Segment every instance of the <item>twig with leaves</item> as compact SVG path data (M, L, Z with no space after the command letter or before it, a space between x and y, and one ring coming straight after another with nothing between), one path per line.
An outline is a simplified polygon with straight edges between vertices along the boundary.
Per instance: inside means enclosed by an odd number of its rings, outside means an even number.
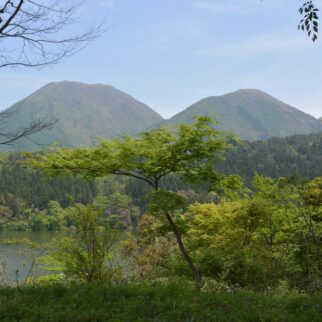
M306 1L299 10L300 14L303 15L303 20L302 18L297 28L300 30L306 31L308 35L312 40L314 42L317 40L318 36L317 36L319 28L318 20L319 20L318 14L319 10L313 2L314 1Z

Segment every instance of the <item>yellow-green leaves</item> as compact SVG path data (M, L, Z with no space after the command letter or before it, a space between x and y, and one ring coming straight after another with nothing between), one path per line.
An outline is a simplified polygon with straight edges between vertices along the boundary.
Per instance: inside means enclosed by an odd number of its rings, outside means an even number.
M160 190L158 190L151 193L152 198L149 206L149 210L151 214L157 214L162 213L162 214L166 213L170 213L176 210L181 209L183 208L185 203L185 199L183 196L173 192L166 191Z
M165 128L159 128L143 133L137 137L125 137L113 140L104 140L96 147L84 149L60 149L50 153L31 156L27 162L31 166L40 168L50 176L67 175L80 175L86 178L91 178L103 176L110 174L133 177L145 181L155 189L159 188L161 178L170 174L176 174L190 181L198 183L208 181L212 182L220 179L214 168L214 161L222 159L225 151L229 145L229 138L222 133L213 128L214 121L207 117L200 117L191 125L181 125L176 133Z

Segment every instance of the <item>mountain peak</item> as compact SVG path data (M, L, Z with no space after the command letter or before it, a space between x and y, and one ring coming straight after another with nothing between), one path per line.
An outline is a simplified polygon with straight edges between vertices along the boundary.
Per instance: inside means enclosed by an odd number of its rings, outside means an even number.
M271 95L262 90L256 89L244 88L246 89L240 89L224 94L225 95L210 96L200 100L199 102L205 100L221 98L233 98L238 99L256 97L264 97L268 99L279 101Z
M248 98L253 97L257 97L261 98L263 97L267 99L271 99L276 101L280 101L279 100L266 92L262 90L246 88L247 89L239 89L233 92L225 94L225 95L222 96L235 96L240 97L242 96Z
M239 90L220 96L214 96L208 97L199 101L173 117L164 123L173 126L182 123L191 123L195 115L204 115L218 118L219 123L218 127L222 130L235 132L241 139L251 140L258 140L267 139L274 136L283 137L298 134L307 134L322 131L322 123L312 116L305 113L291 106L260 90L254 89L239 89Z
M241 94L239 93L248 95L250 94L255 95L253 94L262 95L270 95L265 92L261 90L257 89L250 88L247 88L243 89L239 89L230 93L229 93L225 95L234 94Z
M74 81L64 80L63 81L51 82L48 83L41 88L40 89L40 90L44 88L58 88L56 87L65 88L63 87L68 88L72 87L79 88L93 88L91 89L99 88L112 89L117 90L116 88L108 84L98 83L86 83L78 81Z
M123 135L134 135L146 129L163 120L163 118L148 106L129 95L109 85L99 84L85 84L80 82L70 81L63 81L61 82L52 82L47 84L26 98L9 108L15 108L19 111L9 121L8 128L16 129L22 127L36 119L57 118L58 122L53 129L41 132L31 136L30 139L43 145L47 145L57 141L67 146L87 146L96 144L99 137L104 138L111 138ZM32 144L28 141L22 143L29 149L39 149L39 146Z

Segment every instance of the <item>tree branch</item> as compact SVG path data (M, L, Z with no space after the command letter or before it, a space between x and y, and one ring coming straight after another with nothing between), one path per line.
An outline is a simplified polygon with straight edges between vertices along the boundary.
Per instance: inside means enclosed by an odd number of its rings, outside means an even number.
M58 63L64 58L76 53L89 43L105 32L106 17L99 22L93 22L85 29L75 33L69 32L68 27L77 24L78 20L76 16L80 8L81 4L72 4L62 0L49 1L45 4L39 1L29 0L11 0L6 2L0 10L0 43L1 47L0 64L0 68L11 66L15 68L19 66L33 68L41 68L45 66Z

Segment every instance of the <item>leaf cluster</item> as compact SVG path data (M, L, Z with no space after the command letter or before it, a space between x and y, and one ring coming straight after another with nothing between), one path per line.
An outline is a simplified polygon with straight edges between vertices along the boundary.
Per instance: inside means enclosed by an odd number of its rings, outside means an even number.
M155 189L159 189L161 178L171 174L175 174L193 183L215 181L220 178L214 167L214 161L222 159L225 151L229 146L230 138L213 127L214 120L207 117L198 117L193 125L180 125L177 132L164 128L155 129L141 134L137 137L128 136L113 140L104 140L97 147L85 149L60 149L51 153L31 157L27 163L34 167L40 168L50 176L67 175L80 175L88 179L112 174L131 177L144 181Z
M319 10L315 5L312 0L304 3L302 7L299 10L300 14L305 16L301 20L298 26L298 30L306 31L309 37L311 37L311 38L313 42L317 40L317 37L319 25L318 21L319 19L318 14Z

